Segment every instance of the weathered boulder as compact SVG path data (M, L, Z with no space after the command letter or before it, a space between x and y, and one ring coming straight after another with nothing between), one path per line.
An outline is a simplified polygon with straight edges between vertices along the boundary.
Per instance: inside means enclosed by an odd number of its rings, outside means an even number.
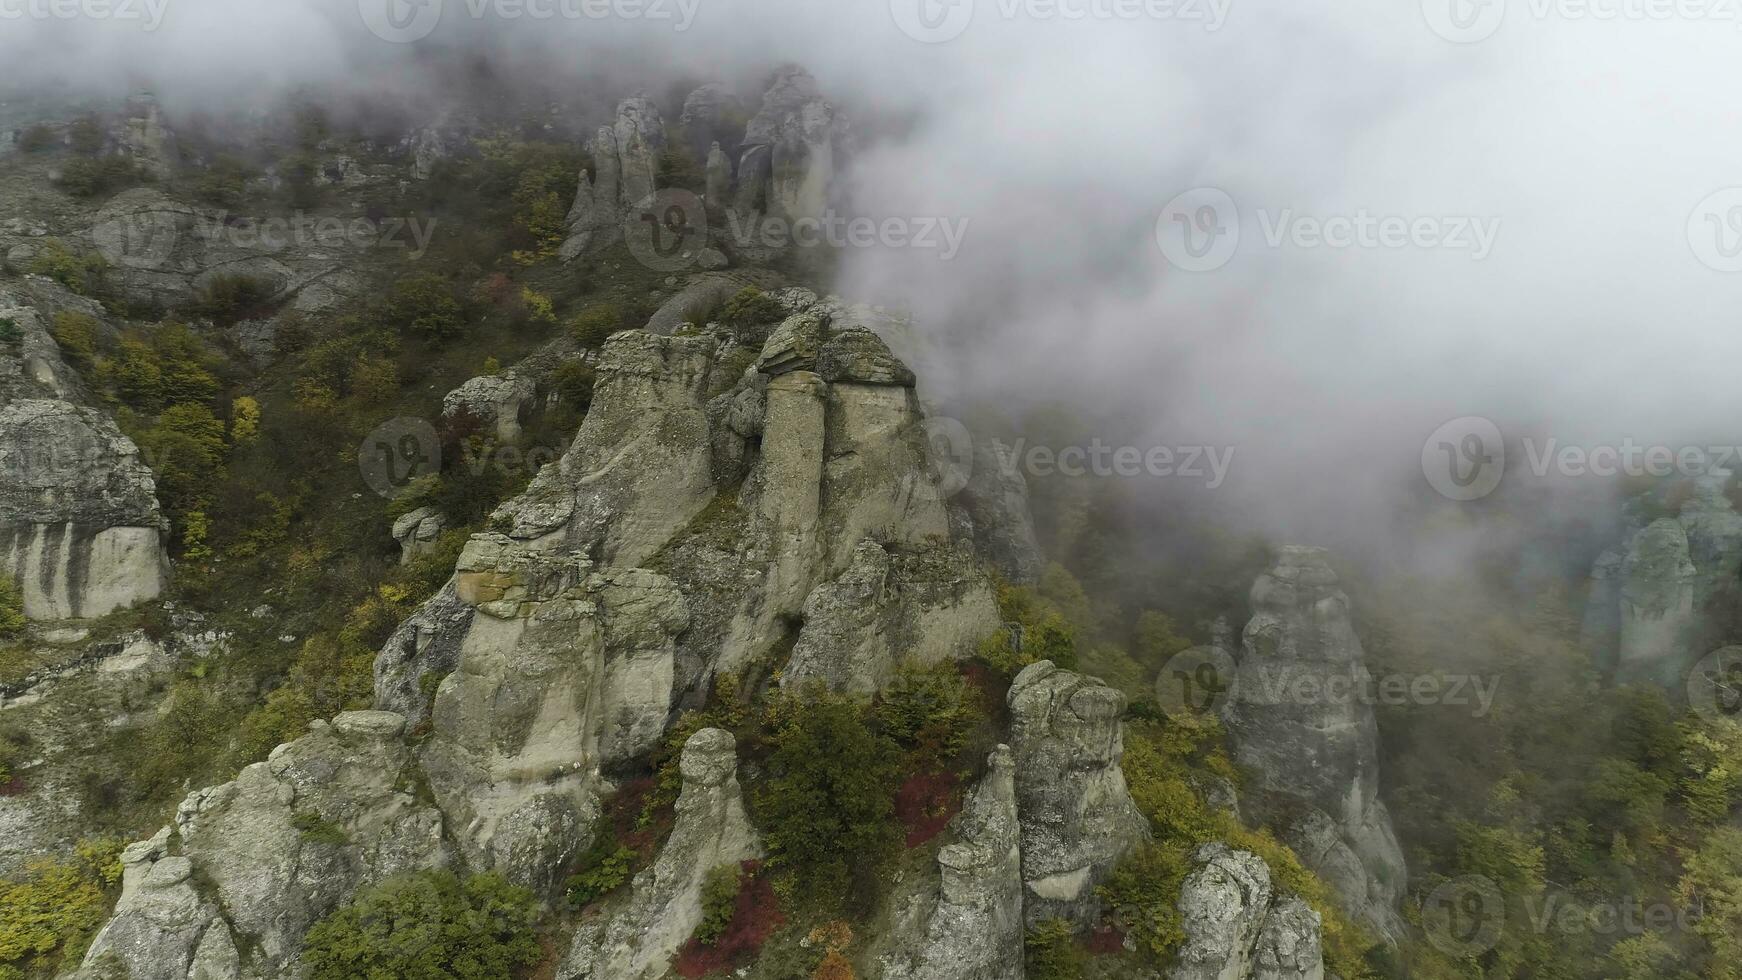
M1244 630L1235 693L1225 709L1238 760L1258 777L1258 815L1263 816L1265 795L1292 801L1288 809L1317 808L1326 818L1315 825L1335 828L1335 837L1356 857L1363 871L1360 882L1330 876L1349 912L1390 938L1402 934L1395 907L1407 881L1403 857L1379 793L1377 730L1370 702L1362 696L1369 682L1363 651L1349 614L1349 603L1322 548L1285 547L1273 567L1257 579L1250 596L1254 614ZM1326 867L1324 856L1334 852L1325 841L1314 840L1301 857L1316 870Z
M701 891L708 872L722 865L738 865L762 857L762 848L746 814L736 773L735 743L731 733L712 728L699 731L685 743L680 762L683 784L676 806L676 824L653 866L635 876L627 901L607 914L583 924L557 974L559 980L648 980L665 975L676 952L700 924L703 915Z
M447 517L435 508L426 506L414 509L396 519L390 532L401 548L401 564L408 564L418 557L433 550L436 542L447 527Z
M536 396L537 386L533 379L511 370L501 374L481 376L470 380L443 398L443 417L450 421L463 415L470 418L504 443L518 440L522 430L521 418Z
M454 581L450 579L439 592L400 625L384 644L374 663L375 706L379 709L399 713L417 722L426 718L432 705L435 686L458 666L461 647L472 622L476 607L459 599Z
M1015 785L1021 823L1022 874L1026 891L1026 915L1029 922L1060 917L1083 925L1093 921L1101 908L1095 892L1127 850L1148 837L1148 823L1131 799L1121 770L1123 694L1096 679L1060 669L1048 660L1025 667L1013 681L1007 699L1011 717L1011 741L1015 758Z
M917 927L911 935L902 934L899 947L885 958L884 980L1020 980L1024 975L1023 939L1024 931L1019 821L1016 803L1013 754L1008 746L1000 745L989 755L988 770L951 826L955 840L942 848L937 858L941 877L936 893L913 920Z
M579 554L532 551L500 534L475 535L460 560L454 588L459 599L477 608L460 648L458 665L439 687L432 715L432 736L422 755L431 787L471 864L494 869L544 895L554 891L565 862L589 841L598 812L599 766L647 751L658 741L670 717L675 636L688 626L687 604L668 579L643 570L605 569L598 572Z
M26 614L34 619L92 618L160 595L169 575L163 540L168 527L156 501L154 476L140 459L138 449L103 413L65 401L28 399L0 406L0 570L20 584Z
M192 793L179 807L172 836L180 841L180 855L170 856L170 829L124 854L124 893L113 918L87 953L83 969L94 978L118 959L131 976L186 980L243 976L273 977L291 974L307 929L363 887L399 873L445 866L449 861L440 812L419 803L408 789L412 755L402 740L405 718L386 712L352 712L312 725L309 735L275 749L268 761L245 768L235 781Z
M951 521L974 543L976 552L992 563L1006 581L1029 586L1039 581L1045 565L1031 513L1027 484L1013 448L997 440L974 439L966 483L951 500Z
M1185 880L1177 903L1186 937L1178 952L1170 980L1323 980L1320 917L1297 898L1274 895L1271 873L1263 860L1248 852L1231 850L1226 844L1216 843L1202 846L1194 857L1199 866Z

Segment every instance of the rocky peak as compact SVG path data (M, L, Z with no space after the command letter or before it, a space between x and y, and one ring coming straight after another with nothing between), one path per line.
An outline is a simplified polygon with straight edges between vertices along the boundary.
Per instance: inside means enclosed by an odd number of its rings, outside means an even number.
M1202 846L1193 857L1198 866L1185 880L1178 902L1186 938L1178 953L1170 980L1321 980L1324 976L1320 917L1298 898L1276 895L1268 865L1256 855L1216 843Z
M1406 871L1390 818L1379 798L1378 733L1370 703L1360 696L1370 679L1345 596L1322 548L1287 547L1253 585L1250 596L1253 614L1243 633L1235 692L1225 709L1238 760L1259 777L1256 815L1288 821L1284 835L1306 862L1330 882L1352 914L1388 937L1401 934L1394 906L1403 892Z

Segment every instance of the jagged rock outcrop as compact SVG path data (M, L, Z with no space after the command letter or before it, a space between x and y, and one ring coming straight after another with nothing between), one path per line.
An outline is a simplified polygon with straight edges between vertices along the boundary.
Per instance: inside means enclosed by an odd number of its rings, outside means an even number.
M475 615L475 608L459 598L454 580L450 579L439 592L400 625L384 644L374 663L375 706L379 709L399 713L416 722L426 718L432 705L435 686L458 666L461 647Z
M1149 836L1148 823L1131 799L1121 770L1123 694L1096 679L1060 669L1048 660L1025 667L1013 681L1007 697L1015 762L1015 785L1021 823L1021 848L1026 918L1030 922L1060 917L1083 925L1093 921L1101 908L1095 892L1128 849Z
M689 625L684 597L662 576L642 570L593 568L578 552L532 551L499 534L475 535L460 560L454 591L477 610L460 648L457 668L440 684L432 715L432 736L422 755L431 788L473 866L493 868L542 894L553 891L565 861L588 844L598 812L599 766L649 751L663 733L670 711L676 635Z
M443 418L450 421L463 415L471 419L502 442L512 442L518 439L522 430L522 418L536 396L537 386L534 380L510 369L498 375L487 375L474 378L447 394L443 400Z
M934 662L966 656L999 624L998 606L988 583L968 554L945 550L893 554L873 539L861 542L846 572L816 588L804 602L804 625L782 678L782 686L799 686L818 680L833 689L868 694L884 688L903 658Z
M623 216L655 193L659 159L665 145L664 124L656 104L649 98L638 95L620 101L613 124L601 127L586 146L593 165L593 172L581 171L576 197L567 216L568 235L558 253L567 262L595 248L606 246L621 238Z
M134 164L157 180L162 180L171 177L177 165L176 143L155 97L145 92L128 99L126 110L125 127L121 142L122 152L131 158Z
M1580 638L1604 674L1617 683L1650 683L1676 690L1683 684L1687 668L1710 650L1733 641L1742 629L1742 518L1727 495L1732 473L1716 469L1678 484L1669 484L1630 500L1623 510L1622 544L1603 553L1593 565ZM1677 517L1648 518L1674 506Z
M851 152L851 131L843 116L819 94L816 80L802 68L790 67L779 72L745 131L738 168L738 185L733 207L742 214L763 213L790 220L821 217L830 205L832 184L843 159Z
M743 132L746 112L740 99L720 84L708 83L697 88L686 97L679 120L679 128L686 149L694 163L700 164L707 160L711 146L734 146Z
M912 932L901 931L898 948L885 958L883 980L1023 980L1023 891L1013 752L1001 744L989 756L988 770L951 826L955 840L942 848L937 857L941 880L935 895L907 916Z
M1308 865L1328 880L1352 915L1392 938L1402 933L1395 909L1406 882L1406 868L1387 812L1379 797L1377 730L1370 702L1362 696L1370 681L1361 645L1349 615L1349 603L1321 548L1288 547L1254 585L1250 596L1254 614L1244 631L1235 692L1225 709L1238 760L1257 776L1260 793L1253 796L1260 820L1268 814L1287 820L1282 834ZM1265 806L1266 795L1279 806Z
M762 848L746 813L736 773L735 743L731 734L719 729L702 729L686 741L679 761L683 784L676 806L676 823L653 866L635 876L627 903L582 926L557 974L559 980L650 980L665 974L676 951L688 940L702 920L701 890L708 872L722 865L737 865L762 857Z
M1275 896L1269 869L1260 857L1216 843L1202 846L1194 857L1199 866L1185 880L1177 903L1186 937L1178 952L1170 980L1321 980L1324 976L1320 917L1298 898Z
M180 806L173 826L147 842L131 846L124 856L124 893L113 917L88 950L80 977L95 980L117 963L135 980L214 980L239 977L279 977L290 973L308 928L362 888L398 873L445 866L451 860L442 838L442 814L420 803L402 784L413 759L403 740L405 718L386 712L351 712L311 726L310 734L276 749L268 761L246 767L234 782L194 792Z

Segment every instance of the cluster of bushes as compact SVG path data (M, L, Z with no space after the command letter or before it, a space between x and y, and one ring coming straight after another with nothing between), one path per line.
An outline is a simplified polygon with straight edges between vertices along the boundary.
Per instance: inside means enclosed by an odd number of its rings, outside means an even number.
M15 348L21 344L23 339L23 330L13 319L0 317L0 346Z
M117 839L80 841L70 859L46 859L30 862L19 877L0 880L0 978L53 973L57 967L76 964L106 917L121 874L119 858L122 845Z
M125 156L107 156L92 158L78 158L67 161L63 167L57 183L62 190L75 197L89 198L112 193L148 181L150 175Z
M0 644L15 640L23 634L27 623L23 610L23 601L21 593L15 581L8 576L0 573Z
M28 262L26 272L52 278L77 295L94 296L102 291L108 264L99 253L79 253L59 240L50 238L37 242L37 254Z
M303 959L311 980L510 980L538 962L542 954L536 931L537 907L532 895L491 873L460 880L451 872L426 871L392 878L359 894L354 900L315 925L307 935Z

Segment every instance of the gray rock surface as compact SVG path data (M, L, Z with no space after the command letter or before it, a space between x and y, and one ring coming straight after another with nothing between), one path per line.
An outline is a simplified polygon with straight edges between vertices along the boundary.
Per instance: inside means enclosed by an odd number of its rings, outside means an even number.
M829 205L835 176L852 147L851 130L843 116L819 94L815 78L801 68L789 67L779 72L746 129L738 171L740 185L735 206L742 212L762 212L790 220L822 216Z
M976 552L992 563L1006 581L1028 586L1038 582L1046 566L1030 509L1027 483L1012 448L998 440L974 439L967 482L951 500L953 520L974 543Z
M1288 547L1255 583L1250 596L1254 613L1244 632L1235 693L1225 709L1238 761L1258 776L1258 817L1264 817L1264 793L1319 811L1323 819L1310 819L1304 824L1334 831L1333 840L1298 835L1302 822L1295 823L1290 841L1313 870L1323 870L1350 913L1390 938L1402 935L1395 908L1407 882L1403 857L1379 793L1377 730L1370 702L1361 696L1369 680L1363 651L1349 614L1349 603L1321 548ZM1356 880L1329 863L1337 843L1354 856L1363 872Z
M655 102L640 95L621 100L613 124L601 127L587 146L594 170L581 172L575 200L567 217L568 235L558 252L565 262L622 238L621 223L625 214L643 203L655 192L659 158L665 144L664 125Z
M1179 949L1170 980L1323 980L1320 917L1297 898L1275 895L1270 871L1263 860L1248 852L1231 850L1226 844L1216 843L1202 846L1194 857L1199 866L1185 879L1178 901L1186 939Z
M898 949L885 957L883 980L1020 980L1024 975L1023 891L1013 752L1001 744L989 756L988 770L951 826L954 839L940 850L937 858L941 879L936 893L912 917L912 933L901 933Z
M391 534L401 547L401 564L408 564L420 556L433 550L435 543L447 526L447 519L437 508L425 506L415 509L397 518L391 529Z
M194 792L180 806L173 827L124 853L124 892L113 918L92 944L82 968L93 980L118 959L130 976L185 980L198 978L279 977L291 972L307 929L363 887L399 873L445 866L451 860L442 836L441 813L420 803L401 784L411 770L411 756L402 739L405 718L385 712L352 712L313 725L309 734L274 751L268 761L247 767L233 782Z
M1687 530L1680 521L1668 517L1652 522L1635 536L1621 567L1619 651L1616 672L1617 682L1656 682L1670 687L1677 681L1700 635L1698 600L1701 575L1690 556Z
M1026 917L1030 923L1057 917L1085 925L1095 920L1101 907L1095 891L1129 849L1149 836L1148 823L1132 801L1121 770L1123 694L1096 679L1060 669L1046 660L1025 667L1013 681L1007 697L1015 762L1015 785L1021 823L1021 845Z
M702 921L702 888L708 872L722 865L736 865L762 857L762 848L746 813L736 773L735 743L731 734L719 729L702 729L685 742L680 763L683 784L676 806L676 822L654 865L635 876L628 899L606 915L583 924L557 974L559 980L648 980L665 975L675 954Z

